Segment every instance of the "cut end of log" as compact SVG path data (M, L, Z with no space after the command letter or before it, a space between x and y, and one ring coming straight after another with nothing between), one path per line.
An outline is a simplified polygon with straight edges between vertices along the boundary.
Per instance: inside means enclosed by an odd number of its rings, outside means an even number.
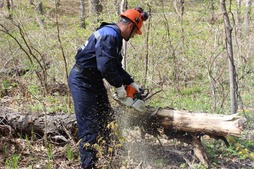
M242 131L246 128L247 124L247 119L245 118L240 118L241 119L238 119L237 123L237 127L242 130L240 131Z
M155 116L156 116L161 126L168 129L173 128L171 129L176 130L194 133L202 133L210 135L222 136L224 137L228 135L236 136L237 137L241 137L242 131L245 129L247 120L243 117L238 114L230 115L219 114L203 113L197 113L185 110L179 110L168 108L162 108L158 109L154 109L156 110L156 112L151 114Z

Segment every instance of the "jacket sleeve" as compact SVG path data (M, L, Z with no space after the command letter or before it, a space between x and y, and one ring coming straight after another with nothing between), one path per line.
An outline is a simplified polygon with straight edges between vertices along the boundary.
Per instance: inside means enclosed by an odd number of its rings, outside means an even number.
M122 58L121 57L118 53L119 48L118 47L117 41L114 36L101 36L98 40L95 47L96 47L96 52L97 68L101 73L105 79L109 82L109 84L115 87L119 87L124 84L125 85L127 85L133 82L133 80L129 74L122 68L121 62Z
M133 81L134 83L134 81L127 71L124 69L123 68L121 63L122 59L122 55L120 53L119 58L120 56L120 62L118 64L118 71L123 79L123 83L124 85L128 85L132 83Z

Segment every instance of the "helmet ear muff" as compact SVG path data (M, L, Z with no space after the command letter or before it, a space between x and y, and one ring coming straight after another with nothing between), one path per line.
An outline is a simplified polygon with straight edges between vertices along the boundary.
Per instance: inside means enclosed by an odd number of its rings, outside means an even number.
M141 18L144 22L145 21L147 20L149 15L148 14L147 12L142 12L141 14Z
M137 7L134 9L141 13L143 12L143 9L141 7Z
M145 21L147 20L149 15L148 14L146 11L145 13L141 7L136 7L135 10L136 10L141 14L141 18L144 22Z

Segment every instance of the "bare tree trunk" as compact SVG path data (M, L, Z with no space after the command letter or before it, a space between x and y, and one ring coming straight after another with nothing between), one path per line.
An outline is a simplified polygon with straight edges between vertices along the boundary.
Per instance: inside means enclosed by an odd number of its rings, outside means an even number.
M29 0L29 4L32 5L34 4L34 0Z
M179 71L178 60L176 52L176 47L174 47L172 42L169 28L169 23L170 23L165 13L166 13L164 6L164 0L160 0L163 12L163 19L164 17L163 21L165 25L167 34L167 39L169 40L165 43L167 43L169 47L168 50L171 51L172 51L170 55L172 56L173 60L173 70L172 77L173 75L174 85L175 83L178 89L179 79L179 73L178 73Z
M232 114L236 113L238 108L236 95L238 91L237 92L236 76L236 72L234 62L233 52L232 37L232 32L233 28L231 27L229 17L226 8L225 0L221 0L221 7L223 14L224 18L224 22L226 37L226 45L227 53L229 64L229 71L230 85L230 89L231 107L231 112Z
M122 52L123 58L122 62L123 68L127 69L126 68L127 64L127 58L126 60L127 54L127 42L124 40L123 39ZM128 1L126 0L122 0L120 6L120 13L124 12L127 8L128 4Z
M91 7L90 11L91 9L90 13L94 14L95 12L96 15L96 19L97 17L96 22L99 22L99 18L98 18L101 13L103 8L102 7L101 2L100 4L100 0L93 0L89 1L91 2Z
M0 0L0 9L4 7L4 0Z
M60 0L55 0L55 5L59 6L60 4Z
M212 25L214 24L216 20L215 15L215 4L214 0L211 0L211 6L208 8L211 8L211 18L209 23Z
M236 26L237 30L240 28L241 24L241 18L240 20L241 16L241 0L236 0L237 6L237 11L236 22Z
M9 10L9 14L8 18L11 19L12 19L12 13L13 5L13 1L11 0L6 0L7 6L8 12Z
M252 2L252 0L246 0L246 5L245 3L246 9L244 19L245 33L245 35L248 35L249 31L249 23L251 10Z
M217 86L216 88L217 84L216 79L214 77L212 72L214 71L212 70L214 63L214 59L212 59L212 60L208 62L207 66L208 72L208 76L210 83L213 99L212 110L212 112L216 112L217 108ZM215 4L214 0L211 1L211 7L210 5L211 11L211 18L210 23L211 25L215 24L216 19L215 16ZM216 38L215 40L215 44L217 44L216 42ZM214 55L210 56L213 57L213 56Z
M150 55L149 52L149 38L151 23L151 19L149 16L147 23L147 28L146 43L146 51L142 53L145 53L145 75L143 84L146 85L148 77L148 70L150 58L149 55ZM151 13L151 8L150 4L146 5L148 6L148 13Z
M81 15L80 20L80 25L82 28L86 28L85 19L85 5L84 0L80 0L80 17Z
M41 0L40 0L36 6L36 8L35 8L38 14L36 18L38 23L40 27L40 28L44 29L45 27L44 20L42 16L43 16L43 4Z
M120 7L120 2L117 1L119 0L114 0L114 2L115 6L114 4L115 9L116 10L114 10L116 15L119 16L121 12Z
M178 0L174 0L172 1L174 9L179 18L181 18L181 15L178 9L177 2L178 4Z

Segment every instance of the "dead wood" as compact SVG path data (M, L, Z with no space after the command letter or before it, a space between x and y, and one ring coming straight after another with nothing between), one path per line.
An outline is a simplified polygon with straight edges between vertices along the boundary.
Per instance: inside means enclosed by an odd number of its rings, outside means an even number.
M246 119L242 117L237 114L229 115L218 114L202 113L195 113L188 111L184 110L164 109L158 109L156 113L153 115L157 116L160 123L164 128L168 128L189 132L196 133L198 132L216 136L221 136L226 137L224 136L230 135L238 137L240 137L243 130L245 126Z
M247 120L237 114L231 115L214 114L206 113L194 113L189 111L183 110L177 110L169 108L149 108L148 111L150 111L146 121L143 125L142 129L143 131L154 135L158 134L157 129L159 128L163 129L163 133L170 139L177 139L181 141L192 145L195 156L208 168L209 168L211 164L209 160L205 150L201 142L202 136L206 135L212 138L222 140L229 147L229 143L226 136L231 136L240 137L245 127Z
M77 128L75 114L59 113L52 113L48 114L44 113L35 113L25 114L17 112L11 112L3 108L0 113L0 125L3 127L0 127L0 135L9 135L11 130L13 136L27 136L33 138L43 138L46 132L48 138L51 141L59 144L64 143L66 144L66 141L71 141L73 144L73 139L76 139ZM9 126L7 131L3 126ZM45 124L45 119L47 121ZM47 124L47 127L44 125Z

